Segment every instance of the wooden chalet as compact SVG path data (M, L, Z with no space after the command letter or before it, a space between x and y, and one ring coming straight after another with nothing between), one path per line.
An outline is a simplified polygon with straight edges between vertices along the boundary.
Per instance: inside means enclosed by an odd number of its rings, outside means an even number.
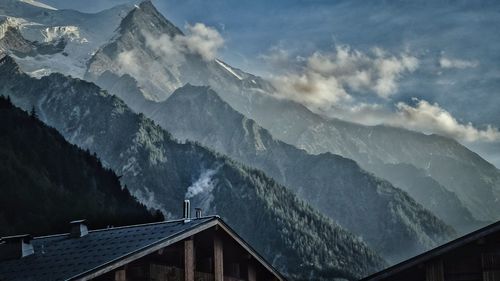
M71 222L71 233L32 238L28 235L5 237L0 241L0 281L36 280L38 281L71 280L122 281L165 281L169 280L204 281L249 281L264 280L281 281L286 279L239 236L218 216L202 217L198 211L195 219L185 215L185 219L89 231L83 220Z
M362 279L364 281L476 281L500 281L500 222L497 222L417 256Z

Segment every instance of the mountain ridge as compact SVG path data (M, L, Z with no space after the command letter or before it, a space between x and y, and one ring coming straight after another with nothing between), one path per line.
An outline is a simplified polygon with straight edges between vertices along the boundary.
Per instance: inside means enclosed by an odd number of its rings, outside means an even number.
M21 71L13 59L6 55L0 62L0 93L8 94L15 103L25 108L35 107L41 119L53 126L64 135L67 140L97 153L104 163L120 174L122 182L126 183L134 195L139 195L143 202L150 200L166 212L169 216L180 217L178 203L187 197L195 204L207 206L206 213L217 213L281 271L293 280L311 279L318 280L329 280L342 277L351 280L357 279L384 266L385 262L357 238L301 201L296 196L261 172L241 165L192 142L181 143L173 140L169 134L143 115L134 113L119 99L103 91L94 84L55 73L37 80L28 76ZM201 192L190 194L189 190L199 190L194 186L201 188ZM241 200L245 200L246 204L240 204ZM311 253L310 248L318 249Z
M14 106L9 99L0 95L0 168L0 189L2 193L0 200L0 236L5 236L26 233L37 235L68 231L69 221L85 218L91 227L105 227L109 225L124 225L160 221L164 219L160 213L148 209L133 198L126 187L122 188L118 176L108 169L104 168L97 157L68 143L54 128L48 127L37 119L35 110L29 114Z
M154 101L162 101L169 97L174 89L188 83L195 85L209 85L232 107L267 130L276 138L314 154L329 152L355 160L361 167L382 177L397 177L397 174L391 174L390 164L411 164L418 170L424 170L429 179L438 182L434 186L440 194L455 194L473 216L475 221L491 221L497 218L500 205L496 203L497 194L500 189L500 172L487 162L456 142L448 139L386 126L368 127L335 119L331 119L315 114L302 105L286 100L276 98L271 94L276 90L261 78L247 74L248 78L239 81L227 68L231 66L219 64L216 60L207 62L195 56L186 56L186 61L175 67L170 67L166 64L160 68L154 67L149 71L138 66L142 75L128 74L135 79L143 96ZM115 44L122 46L115 54L110 54L108 49L104 48L96 53L94 63L102 61L108 71L119 77L128 73L113 70L118 54L129 51L143 53L142 47L135 43L139 37L130 36L114 38ZM402 179L397 186L411 194L417 194L426 186L417 186L409 179ZM160 85L168 85L167 90L155 91L154 98L148 89L158 88L148 77L164 73ZM150 54L140 57L142 62L149 67L162 60L162 56L154 55L154 50L149 49ZM86 77L107 89L104 85L114 83L106 80L105 74L98 77L92 76L92 65L90 65ZM462 219L458 216L451 219L457 227L467 232L476 227L467 225L468 218ZM157 30L149 26L141 26L141 32L155 32L162 35L162 30ZM374 164L385 166L383 173L374 168ZM178 69L178 74L173 76L168 73L173 69ZM429 162L435 163L431 169L427 168ZM429 206L425 200L420 199L420 203ZM238 72L238 76L245 76L245 72ZM135 95L133 88L130 96ZM474 164L468 164L472 158ZM451 180L451 178L460 178L460 180ZM446 169L433 168L440 166ZM99 73L105 73L104 69Z
M373 247L394 261L406 256L417 254L437 241L444 241L427 233L422 235L413 229L404 235L400 223L384 224L378 221L398 221L397 214L385 213L389 208L386 204L415 204L410 198L399 195L405 203L393 201L398 190L362 171L354 161L329 153L321 155L309 155L304 151L275 139L265 130L233 109L208 87L187 85L176 90L165 102L157 103L144 99L138 89L134 95L130 95L130 89L137 86L132 77L114 77L115 84L108 84L112 80L109 76L103 85L119 96L137 112L144 112L161 126L174 134L175 138L194 140L246 164L264 171L282 184L290 188L301 197L348 229L361 236ZM388 241L408 241L402 248L406 249L405 254L397 250L391 252L395 247L381 238L385 232L400 233L401 237L395 234ZM387 202L378 194L383 188L373 194L371 190L377 190L379 185L387 189L387 196L393 198ZM369 209L368 205L375 207L367 214L362 210ZM356 194L356 200L348 196L346 192ZM429 217L428 213L419 211L421 217ZM368 180L354 184L359 178L365 178ZM364 202L358 206L357 199ZM416 226L420 223L412 220ZM126 87L128 91L120 91ZM340 195L333 195L336 191Z

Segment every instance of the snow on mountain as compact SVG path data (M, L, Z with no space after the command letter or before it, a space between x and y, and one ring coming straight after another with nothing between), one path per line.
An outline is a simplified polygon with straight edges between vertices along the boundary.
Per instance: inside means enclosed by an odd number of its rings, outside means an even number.
M4 18L0 18L0 39L4 37L6 35L5 34L9 28L16 28L22 24L23 20L21 19L16 18L12 17L2 17Z
M65 73L74 77L83 78L86 68L87 61L91 58L98 48L107 42L115 35L115 31L123 17L132 9L131 5L123 5L94 14L88 14L70 10L54 10L35 1L22 1L6 0L0 4L0 13L6 18L0 26L0 35L4 34L8 27L18 28L25 40L54 44L61 41L65 42L64 52L52 55L43 55L37 54L29 57L20 58L13 53L23 70L36 76L45 75L55 72Z
M201 53L197 53L182 44L189 39L190 34L185 34L159 13L150 1L144 1L125 18L120 25L119 34L113 41L99 49L89 62L85 78L92 81L96 81L107 71L120 76L126 74L135 78L139 85L143 96L155 101L163 101L176 89L187 83L195 85L209 85L224 88L228 91L237 91L244 86L249 89L261 89L266 83L262 79L230 66L219 59L208 58Z
M31 0L18 0L20 1L34 6L46 9L54 10L58 10L57 9L53 7L43 3L37 1Z
M230 73L234 75L234 76L240 80L243 80L242 76L241 76L234 71L233 68L221 61L222 60L216 59L215 61L221 66L225 69Z
M43 36L43 42L50 42L58 40L62 38L66 38L71 41L78 41L78 43L86 43L89 41L85 38L80 36L80 32L79 27L75 26L50 26L52 27L47 27L40 32L41 36Z

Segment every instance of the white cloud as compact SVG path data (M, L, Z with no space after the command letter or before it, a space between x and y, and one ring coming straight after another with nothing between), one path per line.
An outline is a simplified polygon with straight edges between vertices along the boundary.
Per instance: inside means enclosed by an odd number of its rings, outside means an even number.
M174 41L178 43L191 53L198 54L206 61L213 60L216 58L218 50L224 45L224 39L216 29L208 27L201 23L196 23L194 26L187 25L187 36L175 36Z
M276 89L279 89L278 96L292 99L298 102L314 107L320 108L327 107L342 102L351 100L351 97L345 90L338 80L333 77L326 77L313 71L308 71L302 74L290 74L272 78L272 81Z
M397 92L399 81L405 73L413 72L418 68L419 62L417 58L407 53L403 53L398 56L389 55L379 48L375 48L369 55L352 49L347 46L340 46L330 53L315 52L307 58L295 57L294 64L302 64L302 67L287 67L293 72L272 76L271 80L278 91L278 96L292 99L310 106L318 106L324 108L335 106L340 102L352 101L349 91L373 93L380 98L387 99ZM290 54L284 50L273 48L271 54L260 57L268 62L282 66L286 65L285 60L290 58Z
M399 102L395 104L395 110L390 110L386 105L361 103L335 107L325 114L345 120L366 125L372 125L385 124L425 133L434 133L468 143L477 142L500 142L500 130L488 124L484 129L477 128L470 123L463 123L458 120L449 112L436 103L430 103L427 101L414 98L415 105L411 105L407 103Z
M475 127L470 123L460 123L452 114L441 107L436 103L432 104L424 100L419 100L415 99L417 105L413 106L400 102L396 105L398 110L394 119L387 123L399 126L413 129L419 131L436 133L442 135L452 137L452 138L468 142L474 142L478 141L487 142L491 142L500 141L500 133L498 129L489 125L484 129L479 129Z
M163 61L167 62L171 66L176 66L183 62L185 58L184 57L183 51L182 47L178 44L167 34L163 34L157 38L153 35L148 33L143 33L146 40L146 46L152 50L161 57Z
M200 22L195 24L186 26L186 35L176 35L172 38L169 34L164 34L158 37L152 34L144 33L146 41L146 45L152 50L162 57L163 60L175 65L176 65L183 61L186 54L192 54L199 55L202 59L207 61L214 60L217 56L218 50L224 46L224 39L216 29L206 26Z
M276 96L294 100L303 104L312 110L328 116L366 125L373 125L386 124L394 126L427 133L434 133L450 137L465 142L493 142L500 141L500 133L498 129L490 126L483 128L477 128L473 124L460 122L449 112L436 103L415 99L411 105L403 102L396 102L391 99L398 90L398 84L404 75L415 71L419 65L419 60L407 52L397 55L392 55L381 49L377 48L373 49L371 53L364 53L345 46L340 46L330 53L324 53L316 52L307 58L297 57L293 58L290 52L279 48L272 48L270 54L261 57L265 61L287 69L283 73L269 77L276 89ZM475 63L461 60L450 60L443 57L441 63L442 67L472 67ZM363 102L359 93L372 93L378 98L378 102L369 103Z
M296 60L292 59L290 51L280 46L272 46L267 53L258 55L258 58L266 62L267 65L272 66L273 70L288 69L292 68Z
M140 69L138 69L138 65L139 65L136 53L133 49L129 51L125 51L119 54L118 55L117 60L118 66L122 74L123 73L128 73L133 76L137 75L142 76Z
M469 68L474 68L478 66L480 64L476 61L471 61L459 59L455 59L449 58L442 56L439 61L439 64L441 68L449 69L452 68L462 69Z

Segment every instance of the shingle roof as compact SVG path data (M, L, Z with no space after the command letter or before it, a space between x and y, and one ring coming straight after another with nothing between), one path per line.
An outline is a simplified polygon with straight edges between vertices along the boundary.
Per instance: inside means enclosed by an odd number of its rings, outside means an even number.
M359 281L376 281L385 279L419 264L424 263L438 256L442 255L469 243L473 242L492 234L500 232L500 221L499 221L465 235L428 251L409 259L366 277Z
M167 242L188 232L217 221L219 217L213 216L190 220L192 221L185 223L181 220L105 229L90 231L86 236L79 238L70 238L69 234L65 234L33 238L32 242L36 253L25 258L0 262L0 280L17 281L42 281L71 280L128 256L145 250L158 244Z

